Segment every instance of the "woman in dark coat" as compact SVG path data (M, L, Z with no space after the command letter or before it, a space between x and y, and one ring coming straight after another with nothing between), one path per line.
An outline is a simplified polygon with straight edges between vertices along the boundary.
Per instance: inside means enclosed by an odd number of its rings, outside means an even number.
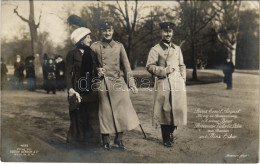
M42 67L43 77L43 89L47 90L46 89L47 75L47 68L48 60L48 56L45 52L43 59Z
M58 90L62 90L63 90L63 92L66 87L65 71L65 63L63 59L59 54L55 59L56 69L56 82L57 86L56 84Z
M26 58L26 63L25 67L26 73L26 77L28 85L27 88L28 86L28 90L33 91L36 89L35 78L35 71L34 60L34 56L30 56Z
M51 90L54 95L56 92L56 67L54 61L54 59L50 58L49 57L46 67L46 79L45 83L46 81L46 85L45 87L48 94Z
M23 62L21 61L21 57L22 56L18 55L16 57L16 62L14 64L14 71L15 85L17 88L18 89L22 89L23 82L24 78L24 74L23 72L25 68L25 66Z
M1 89L4 89L7 83L7 74L8 70L6 64L5 64L3 59L1 56L1 62L0 60L1 64Z
M93 72L93 64L91 54L90 44L91 40L90 35L91 32L88 28L82 27L73 31L71 35L71 39L76 48L72 50L67 54L66 61L66 75L68 94L69 105L70 125L69 131L67 137L67 142L72 143L84 142L99 143L100 141L99 136L98 113L98 98L97 93L91 90L91 83Z

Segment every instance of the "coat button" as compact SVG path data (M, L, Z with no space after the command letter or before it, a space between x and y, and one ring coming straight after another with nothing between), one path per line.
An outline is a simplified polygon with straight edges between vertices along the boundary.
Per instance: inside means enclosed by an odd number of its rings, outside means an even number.
M105 64L104 62L103 66L107 65Z
M106 57L101 58L104 60L105 58Z

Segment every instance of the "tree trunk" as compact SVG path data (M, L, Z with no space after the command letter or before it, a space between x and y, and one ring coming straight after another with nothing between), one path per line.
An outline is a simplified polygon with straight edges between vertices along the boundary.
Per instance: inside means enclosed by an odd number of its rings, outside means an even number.
M38 51L37 44L38 46L37 41L37 29L35 25L35 24L30 23L29 26L30 30L31 42L31 50L32 48L31 52L32 54L30 55L34 55L38 53Z
M230 50L231 52L230 51L231 56L231 58L230 56L232 63L233 61L234 67L236 63L236 54L237 42L233 44L232 47L234 49Z
M191 49L192 53L193 65L192 80L196 81L197 79L197 59L195 53L195 44L193 39L191 39Z
M131 67L131 69L135 69L135 61L133 57L132 50L132 40L133 36L132 35L134 34L129 34L128 41L127 53L128 57Z
M30 6L29 23L30 32L31 38L31 44L32 54L35 58L34 62L35 70L35 78L36 86L42 86L43 82L42 77L43 77L42 72L40 58L41 57L39 53L38 44L38 36L37 31L38 25L35 24L34 13L34 5L33 0L30 0L29 2Z
M31 0L29 1L30 7L29 22L30 33L31 37L31 43L32 55L35 55L37 52L38 51L37 46L37 42L38 38L37 33L37 25L35 24L34 13L34 5L33 0Z

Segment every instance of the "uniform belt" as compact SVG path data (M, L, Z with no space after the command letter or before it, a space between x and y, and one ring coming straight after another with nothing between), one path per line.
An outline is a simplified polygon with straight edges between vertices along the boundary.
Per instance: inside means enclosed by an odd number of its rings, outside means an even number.
M162 79L166 79L166 77L162 77L156 76L157 78L161 80Z

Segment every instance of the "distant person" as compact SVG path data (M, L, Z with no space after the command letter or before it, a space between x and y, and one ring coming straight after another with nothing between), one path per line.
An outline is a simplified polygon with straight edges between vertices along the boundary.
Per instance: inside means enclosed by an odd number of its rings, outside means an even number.
M16 60L14 64L14 79L15 83L14 83L16 88L19 89L21 89L23 84L24 76L24 72L23 74L25 67L25 66L23 62L21 61L21 57L20 55L16 55Z
M233 62L229 59L227 59L225 63L223 68L224 78L224 83L228 84L227 85L227 88L225 89L231 90L232 88L232 73L233 73L235 68Z
M161 29L160 31L161 37L161 41L153 47L151 49L149 53L146 66L148 71L149 72L156 77L155 84L153 111L153 125L156 127L160 126L162 135L163 143L165 147L172 147L174 142L173 133L177 126L183 125L187 125L187 102L185 80L186 82L186 67L184 63L183 56L180 47L172 43L173 32L174 24L170 22L163 22L159 24Z
M30 56L26 58L25 67L26 72L27 86L28 90L33 91L36 89L35 78L35 71L34 60L34 56Z
M62 57L62 56L59 55L55 57L56 71L56 80L57 88L58 90L62 90L64 91L66 87L65 69L65 63Z
M45 52L43 59L42 67L43 77L43 89L47 90L46 89L47 75L47 68L48 60L48 56Z
M48 95L51 90L53 94L56 94L56 67L54 59L50 58L49 57L46 67L46 73L47 77L46 80L46 84L45 88L47 92Z
M8 70L5 63L4 62L3 58L1 56L1 89L4 89L7 83L7 74Z

